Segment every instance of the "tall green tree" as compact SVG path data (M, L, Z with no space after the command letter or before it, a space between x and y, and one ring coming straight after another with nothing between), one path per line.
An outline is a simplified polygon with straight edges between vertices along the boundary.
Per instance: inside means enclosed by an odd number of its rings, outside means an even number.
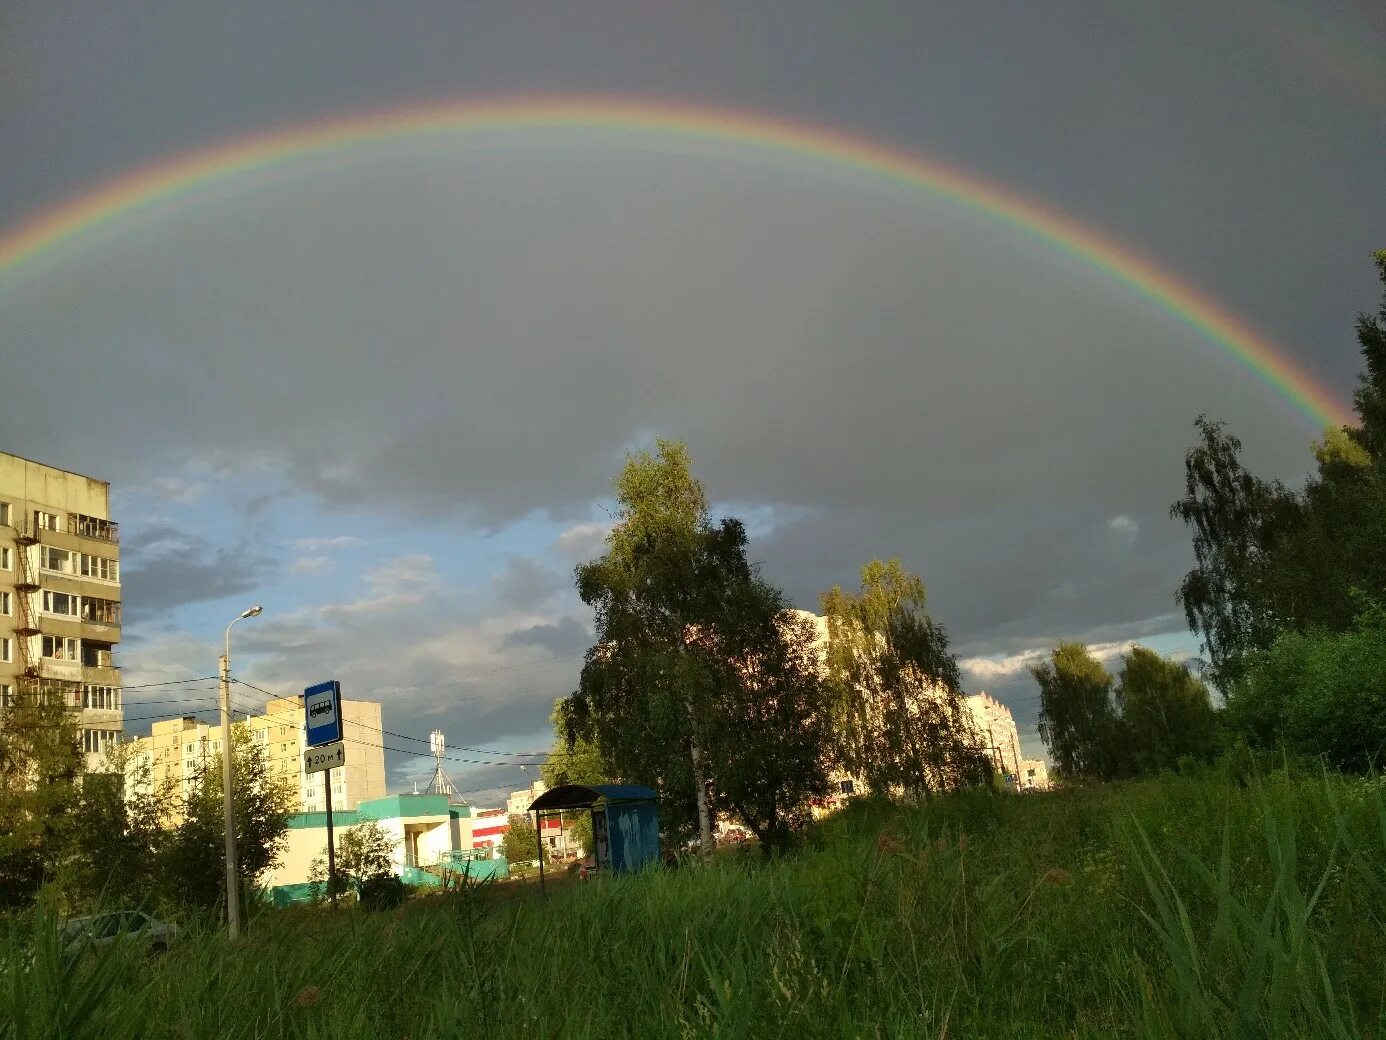
M12 693L10 703L0 706L0 909L11 909L27 905L58 864L64 850L65 838L80 798L79 781L83 764L80 733L72 713L65 709L60 696L42 691Z
M988 758L962 699L959 667L949 648L946 632L926 611L926 591L922 580L893 559L883 562L875 559L862 568L860 592L853 594L835 586L820 598L828 629L827 668L841 766L879 791L898 789L927 796L937 789L982 781L989 775Z
M780 592L757 581L730 605L725 624L730 635L715 659L726 672L716 712L708 722L709 745L718 803L733 812L759 840L763 853L774 854L787 849L792 833L810 819L811 800L827 795L831 724L830 699L818 663L816 623L789 609Z
M1176 593L1192 630L1201 636L1208 650L1214 681L1226 692L1245 674L1251 656L1269 648L1281 632L1345 632L1353 627L1355 592L1386 599L1386 250L1374 255L1384 290L1379 312L1359 315L1355 331L1365 365L1354 399L1359 424L1328 430L1314 448L1318 469L1299 492L1252 476L1240 462L1241 443L1218 423L1199 417L1199 442L1185 455L1186 493L1170 510L1192 530L1195 564Z
M289 816L297 809L297 794L282 776L273 775L263 751L252 739L243 723L232 727L232 759L238 870L243 888L253 887L262 875L278 862L285 847ZM171 886L170 897L192 908L214 909L225 903L224 819L221 754L209 758L184 806L183 818L166 844L161 867Z
M703 488L692 475L688 452L681 442L659 440L656 454L632 453L615 484L618 513L604 556L576 568L576 583L581 598L594 609L598 642L588 653L578 690L565 701L564 717L574 736L594 742L613 771L624 780L656 787L663 796L662 816L667 832L676 836L696 830L706 851L712 848L711 822L719 804L759 816L752 806L768 804L748 789L746 762L757 759L775 780L775 811L757 819L755 826L779 827L785 819L778 808L807 800L815 786L813 762L786 757L807 755L804 740L779 741L758 726L731 740L729 718L749 719L775 696L781 722L801 724L816 711L811 688L785 673L794 657L780 644L785 603L747 561L745 527L733 518L712 522ZM776 679L758 670L774 661Z
M1116 704L1125 733L1124 740L1133 773L1147 773L1175 767L1182 758L1206 759L1214 748L1216 719L1207 687L1185 664L1164 658L1148 648L1136 646L1125 656L1115 693Z
M60 885L73 909L155 906L169 882L160 867L172 831L164 824L176 799L171 790L158 790L147 766L135 767L128 759L128 746L116 745L107 755L103 770L84 774L76 804L66 834L66 850L60 870Z
M1041 689L1039 732L1061 777L1070 780L1108 780L1120 775L1126 758L1123 727L1112 694L1113 678L1083 643L1061 641L1050 654L1050 659L1029 668Z

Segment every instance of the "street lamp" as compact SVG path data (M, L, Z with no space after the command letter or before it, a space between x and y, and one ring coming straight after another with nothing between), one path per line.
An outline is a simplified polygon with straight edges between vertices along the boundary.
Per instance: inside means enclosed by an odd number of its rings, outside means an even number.
M225 652L219 662L220 698L222 729L223 801L225 831L225 848L228 926L231 939L237 939L240 930L235 836L231 723L229 688L230 666L230 635L232 626L238 621L258 616L263 612L262 606L257 604L243 612L228 625L225 634Z

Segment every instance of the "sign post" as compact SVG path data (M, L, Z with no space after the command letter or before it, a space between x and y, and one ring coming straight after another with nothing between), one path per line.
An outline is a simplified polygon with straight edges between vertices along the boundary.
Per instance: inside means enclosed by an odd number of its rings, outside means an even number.
M305 688L304 695L306 744L305 761L305 773L324 772L329 896L334 907L336 903L335 860L331 790L331 771L333 767L346 764L342 728L340 684L334 679Z

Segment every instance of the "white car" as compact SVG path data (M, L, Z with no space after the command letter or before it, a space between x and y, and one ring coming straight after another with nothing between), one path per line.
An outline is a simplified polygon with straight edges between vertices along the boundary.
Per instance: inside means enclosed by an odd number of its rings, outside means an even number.
M177 927L173 924L158 921L139 911L124 911L71 919L65 924L66 950L71 955L86 949L108 946L118 941L134 941L146 944L150 952L165 952L177 934Z

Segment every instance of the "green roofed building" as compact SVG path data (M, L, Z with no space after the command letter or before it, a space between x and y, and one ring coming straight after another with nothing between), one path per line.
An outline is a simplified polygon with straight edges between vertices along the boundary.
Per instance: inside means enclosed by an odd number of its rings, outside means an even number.
M408 883L421 886L441 885L441 875L448 870L465 870L473 876L505 875L505 861L489 859L489 852L474 853L471 847L472 808L465 804L452 804L446 795L402 794L363 801L354 809L333 812L334 834L337 839L354 827L374 821L394 840L394 871ZM287 846L278 866L261 880L276 896L276 902L294 901L312 896L308 884L314 860L326 857L327 821L325 812L298 813L290 818Z

